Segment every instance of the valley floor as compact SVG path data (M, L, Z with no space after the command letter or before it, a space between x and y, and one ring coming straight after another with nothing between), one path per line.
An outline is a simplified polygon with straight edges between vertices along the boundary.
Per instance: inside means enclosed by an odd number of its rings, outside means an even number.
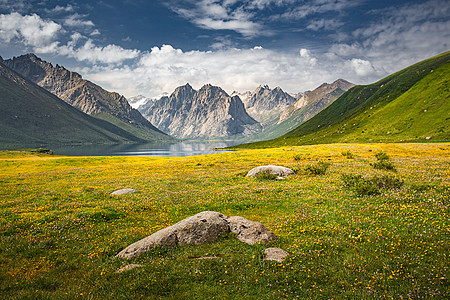
M198 298L235 299L288 299L443 298L450 298L449 262L450 254L450 143L412 143L408 144L337 144L291 147L261 150L246 150L202 156L178 158L129 157L68 157L18 152L0 152L0 293L4 299L143 299L151 298L184 299ZM240 243L231 233L210 244L155 250L131 261L114 258L115 254L129 244L192 215L205 210L217 211L229 216L238 215L263 224L280 238L271 245L248 245ZM298 174L279 181L244 177L252 167L267 164L281 165L294 169ZM265 261L263 252L268 246L286 249L290 254L283 263ZM133 194L111 197L110 192L122 188L133 188L139 191ZM375 168L380 151L389 156L385 160L394 170L387 167ZM115 271L130 263L137 263L143 266L119 274ZM320 162L330 163L325 174L313 175ZM215 259L195 259L213 255Z

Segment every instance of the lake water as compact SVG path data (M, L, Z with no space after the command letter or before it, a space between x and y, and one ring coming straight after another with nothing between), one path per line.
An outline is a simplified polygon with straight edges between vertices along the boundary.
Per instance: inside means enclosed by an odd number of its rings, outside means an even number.
M222 148L239 144L239 141L182 141L184 142L170 143L159 143L137 144L96 145L61 146L45 147L51 149L56 155L87 156L146 156L169 157L179 157L209 154L224 152L213 150L215 148Z

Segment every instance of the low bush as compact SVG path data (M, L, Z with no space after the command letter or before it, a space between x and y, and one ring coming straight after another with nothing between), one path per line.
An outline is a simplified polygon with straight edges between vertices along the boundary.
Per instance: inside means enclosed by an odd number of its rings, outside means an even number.
M372 166L376 169L392 171L396 171L394 164L390 161L390 157L384 152L381 151L375 154L376 159L377 157L377 162L371 163Z
M393 176L384 175L382 176L374 176L365 178L360 175L348 174L344 174L341 178L344 184L344 186L352 190L359 195L374 195L381 194L382 190L394 189L398 189L403 185L403 181Z
M302 159L301 155L297 154L298 155L294 155L293 158L295 161L300 161Z
M314 175L324 175L331 164L332 163L327 162L319 161L317 165L309 165L304 168L306 169L304 169L307 174Z
M342 151L344 152L340 153L348 159L353 159L354 157L353 153L352 152L348 150L349 151Z

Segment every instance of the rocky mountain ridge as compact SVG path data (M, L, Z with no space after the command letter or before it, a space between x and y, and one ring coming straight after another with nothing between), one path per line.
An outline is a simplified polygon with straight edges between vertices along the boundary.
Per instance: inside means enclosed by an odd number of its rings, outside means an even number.
M42 60L33 54L28 54L2 61L5 65L52 93L71 105L88 114L108 121L138 136L144 140L167 139L168 137L155 127L141 115L139 111L131 107L126 98L119 94L114 92L109 92L97 85L87 80L83 79L81 75L75 72L72 72L59 65L54 66L50 63Z
M139 109L145 117L162 131L179 138L200 138L223 137L235 135L251 135L260 130L260 126L258 122L248 115L240 98L236 96L229 96L222 88L208 84L205 85L197 91L192 88L189 84L177 88L170 96L163 97L159 100L142 105Z
M31 81L4 65L0 56L0 146L2 150L20 147L38 147L50 145L97 144L110 144L134 142L141 141L138 137L106 121L87 115Z
M304 94L285 110L283 112L280 116L278 123L279 124L297 113L302 109L311 106L303 112L304 116L302 123L312 117L332 103L336 99L343 94L348 90L355 85L343 79L339 79L330 84L324 83L315 89Z
M260 85L252 92L246 92L241 94L237 93L232 94L240 97L245 106L247 113L264 126L272 122L289 106L297 100L288 93L284 92L279 86L271 90L268 85Z

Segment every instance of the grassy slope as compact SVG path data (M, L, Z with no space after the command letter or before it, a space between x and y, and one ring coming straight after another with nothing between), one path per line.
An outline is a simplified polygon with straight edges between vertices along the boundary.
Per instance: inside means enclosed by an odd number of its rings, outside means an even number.
M282 137L269 141L237 146L244 148L272 147L283 145L308 144L343 142L370 142L383 141L388 142L411 141L426 141L428 136L430 141L450 140L449 97L449 69L450 51L443 54L411 66L371 85L354 87L348 91L326 109L307 122Z
M75 143L113 143L135 141L140 141L140 139L110 123L89 116L79 111L55 96L11 71L2 69L15 79L13 81L4 76L0 76L0 113L1 117L0 124L0 144L4 147L29 146L46 144Z
M174 138L162 132L155 128L154 129L150 127L141 125L141 126L136 124L132 125L110 114L104 113L94 115L95 118L106 121L140 139L146 141L169 141L174 140Z
M288 298L313 299L446 298L450 297L448 270L450 253L449 248L450 144L334 144L232 152L206 156L175 158L123 157L63 157L18 153L0 153L0 293L4 299L186 299L214 297L218 299L275 299ZM202 210L213 210L229 215L239 215L262 223L280 237L273 245L247 245L239 242L230 234L211 244L167 249L157 249L131 261L113 258L115 254L129 244ZM358 196L343 186L341 179L342 174L392 175L405 181L399 190L388 190L376 196ZM318 160L333 162L324 176L312 176L301 172L283 181L260 181L242 176L252 167L264 164L279 164L302 170ZM374 154L381 150L388 153L398 172L376 170L369 164L375 161ZM284 263L264 261L264 249L270 246L280 247L291 253ZM109 192L126 187L136 188L138 193L110 198ZM142 267L120 274L114 272L128 263L140 263ZM194 257L217 255L216 259L199 260ZM354 158L341 155L350 151Z

